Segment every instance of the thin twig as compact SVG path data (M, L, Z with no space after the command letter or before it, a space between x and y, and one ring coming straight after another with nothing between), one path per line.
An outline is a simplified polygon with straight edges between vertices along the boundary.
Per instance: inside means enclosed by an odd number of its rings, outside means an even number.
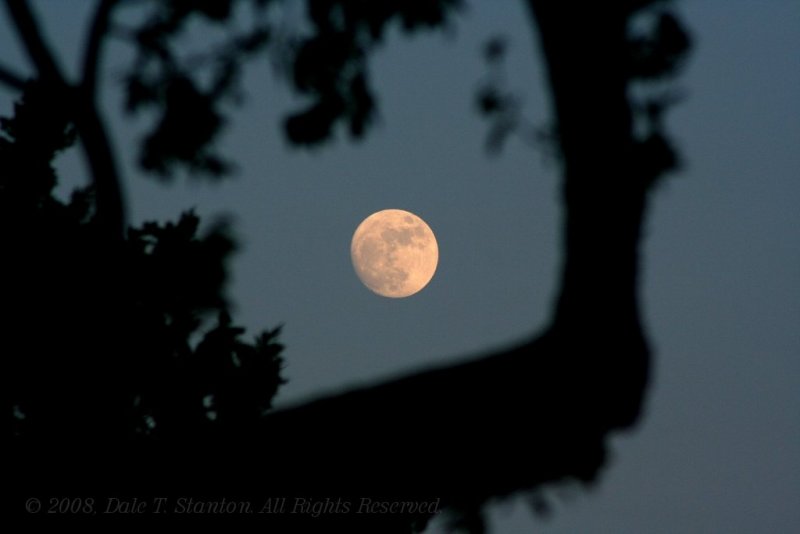
M118 0L102 0L98 6L93 17L84 56L83 69L83 74L81 85L89 98L93 98L96 93L97 87L97 74L103 39L107 36L111 12L118 2Z
M60 85L64 85L65 81L56 61L39 30L39 26L26 0L6 0L7 11L14 22L14 26L25 47L26 51L37 70L40 77L44 80L55 82Z
M8 68L0 64L0 83L14 89L21 91L24 89L26 82L25 78L17 74Z

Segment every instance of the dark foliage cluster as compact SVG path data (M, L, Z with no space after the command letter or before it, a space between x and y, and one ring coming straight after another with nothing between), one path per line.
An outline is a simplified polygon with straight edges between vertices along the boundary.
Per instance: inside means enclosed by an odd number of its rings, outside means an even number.
M286 121L286 132L291 142L302 145L316 145L330 138L336 124L340 122L346 125L351 136L359 138L365 133L375 112L375 103L368 79L367 57L370 51L382 41L392 23L397 22L404 31L411 32L420 29L442 26L461 3L459 0L444 0L433 2L424 0L372 2L365 0L333 1L324 0L308 3L308 16L312 29L311 33L297 42L292 63L292 79L294 87L300 94L308 96L311 102L306 108L291 115Z
M637 94L631 96L631 103L638 128L636 151L637 164L644 179L652 183L664 174L678 168L680 164L678 153L667 135L663 118L667 109L680 100L677 90L667 83L679 73L685 62L691 46L691 40L684 26L672 12L664 9L658 9L645 13L645 29L639 31L631 30L628 41L628 74L634 90L639 90Z
M629 10L626 65L628 81L631 85L631 104L637 124L637 143L635 156L642 176L650 182L679 166L679 155L666 134L663 118L668 108L680 100L678 93L668 82L678 74L686 61L691 45L691 39L683 25L670 9L666 0L638 0L619 7ZM476 91L476 108L488 120L487 148L490 153L498 153L510 136L516 135L534 145L551 147L557 138L556 128L534 127L524 118L521 97L509 87L505 63L509 42L502 36L494 36L486 42L484 52L487 74Z
M154 110L157 116L154 127L145 136L140 157L142 168L166 179L182 167L194 174L220 177L231 169L230 162L213 150L212 145L225 123L220 106L226 97L237 96L237 85L245 59L268 47L277 64L299 95L306 97L308 104L286 117L285 132L291 144L310 146L317 145L331 138L338 123L344 125L353 138L362 138L374 116L376 104L369 82L367 59L370 51L382 41L394 23L406 32L441 26L460 4L459 0L428 1L424 0L375 2L359 0L338 1L320 0L306 3L306 31L285 28L276 12L285 7L287 3L259 0L212 2L150 2L144 24L133 29L117 28L116 35L121 35L136 47L136 60L127 75L127 109L131 112L147 109ZM189 56L180 52L180 41L193 23L218 27L226 36L210 50L201 51ZM238 30L237 11L248 7L249 28ZM188 121L194 125L191 129L182 128Z
M194 174L219 178L230 170L230 163L210 147L225 123L220 107L224 97L234 94L244 59L263 48L269 41L268 26L262 22L245 31L228 30L225 24L234 14L234 0L195 2L175 0L166 2L150 2L144 23L132 29L117 28L116 33L135 45L136 58L127 76L126 108L130 112L153 108L158 117L154 127L144 136L140 156L141 167L163 178L171 178L178 169L183 168ZM212 49L199 52L188 61L180 54L176 43L193 22L223 27L226 38ZM252 3L256 9L264 9L267 2L256 0ZM194 128L183 128L189 122Z
M533 340L482 357L266 414L282 381L279 329L266 331L250 342L232 321L225 296L226 262L235 246L225 225L205 228L192 211L173 221L126 228L120 176L96 100L96 67L105 38L120 37L134 46L134 63L124 72L127 111L152 113L154 120L142 141L139 160L144 170L166 179L181 171L221 178L231 167L213 146L225 124L225 103L236 99L244 61L265 51L305 103L285 119L285 133L291 145L315 146L333 138L342 127L355 139L365 135L378 108L369 81L368 56L396 29L408 33L447 24L461 0L309 0L300 4L275 0L146 0L130 3L102 0L90 33L84 79L74 85L63 78L24 0L6 2L40 79L31 83L0 68L0 79L24 92L13 117L0 122L0 349L14 455L11 478L32 493L51 483L75 492L75 473L87 474L84 488L129 491L264 492L337 492L404 497L438 496L455 513L455 526L479 533L486 529L481 507L490 499L569 479L591 484L605 464L607 434L636 424L649 378L649 352L637 305L638 246L648 190L657 177L677 166L677 157L664 132L663 113L677 98L663 83L680 69L690 41L678 20L656 0L629 0L611 5L583 4L581 14L569 3L529 0L533 20L539 27L557 122L545 135L521 120L521 100L504 86L505 39L495 37L484 49L490 72L477 97L478 110L493 122L488 147L498 149L511 132L546 138L559 150L564 177L565 225L563 276L551 324ZM68 202L58 198L53 160L78 137L89 162L92 186L76 189ZM350 525L371 533L409 527L409 517L349 517ZM187 50L183 39L195 25L214 28L220 38L202 51ZM305 6L304 18L284 27L279 13L288 5ZM73 465L77 455L43 456L53 442L59 450L82 451L83 465ZM128 28L122 11L134 5L140 17ZM543 511L548 504L534 493L533 509ZM631 25L641 15L646 24Z
M134 436L188 440L202 436L239 434L252 427L268 408L281 382L281 344L277 342L278 329L262 333L251 343L243 339L244 330L231 323L224 294L225 262L235 247L226 229L220 226L201 232L199 218L191 212L184 213L176 223L149 223L131 230L118 251L101 238L94 221L94 196L91 188L77 188L66 203L53 195L57 182L52 159L75 140L69 112L36 83L30 83L12 118L2 119L0 149L0 241L2 245L2 350L13 436L24 443L50 439L82 441L128 439Z

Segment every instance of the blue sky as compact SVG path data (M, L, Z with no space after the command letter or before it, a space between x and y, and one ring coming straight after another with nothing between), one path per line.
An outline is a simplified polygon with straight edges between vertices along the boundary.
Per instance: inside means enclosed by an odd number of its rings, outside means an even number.
M106 66L105 101L118 153L125 162L126 184L133 221L173 217L190 206L206 217L229 216L242 246L232 265L231 292L238 321L253 331L283 323L289 382L278 397L282 405L408 371L482 353L534 333L548 319L559 263L558 168L543 151L512 139L498 158L483 151L487 126L474 111L474 92L485 71L480 56L480 44L497 33L509 34L508 83L524 97L526 116L536 125L546 125L549 114L535 39L520 0L475 2L447 33L407 39L395 34L372 60L374 83L380 98L380 121L366 141L354 145L341 136L331 145L310 152L289 148L279 133L281 119L298 103L264 60L247 71L247 100L232 120L220 144L240 169L234 178L217 186L192 182L161 186L137 175L132 150L142 123L121 116L114 76L127 55L122 47L113 48ZM521 497L494 507L491 516L497 532L788 532L800 522L800 280L800 7L794 1L697 0L678 4L697 43L689 67L679 82L688 97L669 115L669 124L688 165L664 184L653 198L644 247L643 313L655 354L655 376L642 422L635 431L613 439L613 458L597 489L555 499L555 514L548 522L531 516ZM383 208L405 208L423 217L437 235L441 258L435 278L420 294L407 299L382 299L361 286L350 264L349 245L353 231L364 216ZM85 2L35 2L66 62L79 47ZM21 64L10 33L1 25L0 46L4 63ZM83 166L75 155L60 162L67 176L81 175ZM0 93L0 112L8 114L12 97Z

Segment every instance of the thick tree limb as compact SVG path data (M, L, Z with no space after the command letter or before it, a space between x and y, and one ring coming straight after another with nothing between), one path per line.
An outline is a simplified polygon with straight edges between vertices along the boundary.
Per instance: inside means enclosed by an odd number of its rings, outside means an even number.
M29 491L52 490L53 480L60 481L74 493L104 492L175 498L187 495L264 497L271 496L358 499L366 497L391 499L428 500L440 499L441 506L470 509L492 498L568 479L591 484L606 461L605 439L610 430L617 427L614 411L619 388L630 378L607 365L602 357L610 351L641 352L642 344L624 344L631 336L623 332L573 332L550 330L533 341L474 361L422 373L271 414L261 428L245 433L228 433L161 445L149 441L122 451L112 443L78 444L76 449L63 442L57 451L26 449L32 460L20 459L26 475L21 478ZM297 516L258 516L259 520L296 524ZM110 467L88 473L83 467L88 464ZM319 521L315 528L330 528L330 523Z
M437 496L462 505L564 479L593 480L605 461L605 439L612 430L629 427L637 419L647 378L648 349L640 325L636 300L638 244L645 191L625 159L631 140L626 85L617 62L625 61L618 47L625 39L625 16L604 6L588 7L577 22L570 8L532 0L550 73L563 153L566 209L565 262L557 311L549 328L530 342L461 364L425 372L273 413L262 426L242 436L225 432L200 444L194 437L159 459L143 455L131 463L126 477L155 492L170 480L174 487L203 491L255 491L286 494L294 491Z
M630 353L614 350L602 356L608 365L631 377L626 392L629 401L620 400L620 424L631 424L639 415L641 397L648 380L649 359L638 305L639 247L649 181L635 164L635 141L632 128L632 114L628 96L627 24L630 13L623 4L594 3L580 6L581 14L575 18L572 3L529 0L533 22L537 26L549 79L549 86L557 123L563 166L564 259L554 321L576 331L591 331L597 324L611 323L611 330L638 338L643 350Z
M492 498L566 479L592 482L606 461L605 448L609 433L632 426L639 416L648 379L649 353L638 306L639 247L649 184L636 165L630 105L627 98L626 27L629 13L613 4L583 3L578 17L573 3L528 0L540 36L547 66L563 159L563 197L565 205L564 260L555 315L543 333L531 341L459 364L417 374L272 413L257 428L224 429L199 439L196 434L179 443L134 442L128 450L112 449L113 444L99 443L90 451L82 441L39 464L14 476L35 491L42 482L61 478L72 492L99 487L149 495L214 494L350 496L436 497L458 507L474 507ZM83 464L76 458L114 467L82 476ZM23 453L41 461L41 451L30 449Z
M648 377L649 351L641 325L637 301L639 243L647 183L638 176L632 162L633 139L625 69L626 12L605 5L582 6L581 16L576 18L571 5L531 0L549 71L564 161L565 257L557 309L552 323L542 335L526 344L466 363L423 373L272 414L253 443L265 444L264 453L286 459L294 467L276 487L293 482L292 476L302 479L298 486L328 483L364 491L448 496L455 503L473 502L562 479L592 480L604 462L605 439L612 430L630 427L638 418Z

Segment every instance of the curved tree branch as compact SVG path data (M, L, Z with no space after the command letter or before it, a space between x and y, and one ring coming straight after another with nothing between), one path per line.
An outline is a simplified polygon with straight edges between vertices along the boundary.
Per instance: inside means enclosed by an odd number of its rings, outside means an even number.
M75 96L77 103L76 125L81 139L84 153L89 165L96 189L97 201L97 217L101 230L110 242L119 243L124 239L126 228L126 211L119 173L107 131L95 101L80 91Z
M638 311L639 246L648 183L635 165L631 112L627 96L626 49L627 11L606 4L585 6L577 19L572 4L530 0L534 21L539 28L553 96L563 158L563 191L566 212L564 242L565 257L556 312L544 333L529 342L469 362L422 373L277 412L267 418L263 432L253 439L266 455L284 458L293 468L269 474L276 487L342 487L376 493L447 496L452 504L463 505L566 478L592 481L605 462L605 440L612 431L629 427L638 420L648 379L649 350Z
M84 55L83 72L77 96L81 112L77 121L86 154L97 186L98 204L98 216L102 215L105 220L102 225L106 229L111 239L120 240L124 237L126 226L126 211L119 172L106 129L97 106L98 67L100 63L103 42L108 33L110 17L114 7L118 4L118 0L101 0L94 14Z
M395 496L441 497L444 503L467 509L499 496L570 478L590 483L605 464L607 435L637 422L648 380L649 350L638 307L639 258L641 231L651 182L638 165L628 85L626 37L630 6L643 2L582 4L577 17L575 3L528 0L545 55L563 159L564 255L557 306L552 321L542 334L523 344L462 363L424 372L271 413L260 425L175 443L136 442L123 460L119 451L98 443L96 450L62 450L45 457L34 449L22 451L33 460L19 465L36 465L21 481L40 492L42 479L76 480L87 488L118 487L148 495L214 494ZM95 120L81 123L89 140L107 140L94 107L80 111ZM105 467L85 476L83 460ZM114 169L109 147L97 146L110 159L100 162Z
M0 64L0 83L17 90L20 91L24 90L26 81L23 77L17 74L10 69Z
M49 47L45 42L35 18L30 8L25 0L6 0L7 11L14 22L14 26L22 42L29 57L36 68L40 78L47 82L62 86L66 84L65 80Z
M42 81L54 92L54 97L71 104L74 114L74 119L95 186L97 198L97 217L101 230L110 242L121 242L124 237L126 216L119 174L110 141L96 104L96 72L102 39L107 29L107 24L111 9L116 2L103 0L98 8L87 48L85 70L89 77L84 79L85 83L78 90L67 83L50 48L46 43L33 13L25 0L6 0L7 9L22 42Z
M648 189L652 182L637 168L631 108L627 93L630 80L628 72L627 26L630 12L623 4L595 3L581 6L581 16L575 17L572 3L528 0L543 52L556 121L562 158L564 222L564 257L554 321L560 327L585 336L594 336L600 350L609 350L602 359L620 375L629 377L618 393L619 424L626 427L637 419L649 371L649 357L638 304L639 260L640 239ZM616 335L631 336L643 350L631 352L613 350Z
M86 93L86 97L93 100L96 94L98 78L98 68L102 51L102 46L104 39L107 35L109 26L110 18L113 8L118 4L118 0L101 0L97 8L93 17L87 42L84 54L83 69L83 73L81 83L82 88Z

